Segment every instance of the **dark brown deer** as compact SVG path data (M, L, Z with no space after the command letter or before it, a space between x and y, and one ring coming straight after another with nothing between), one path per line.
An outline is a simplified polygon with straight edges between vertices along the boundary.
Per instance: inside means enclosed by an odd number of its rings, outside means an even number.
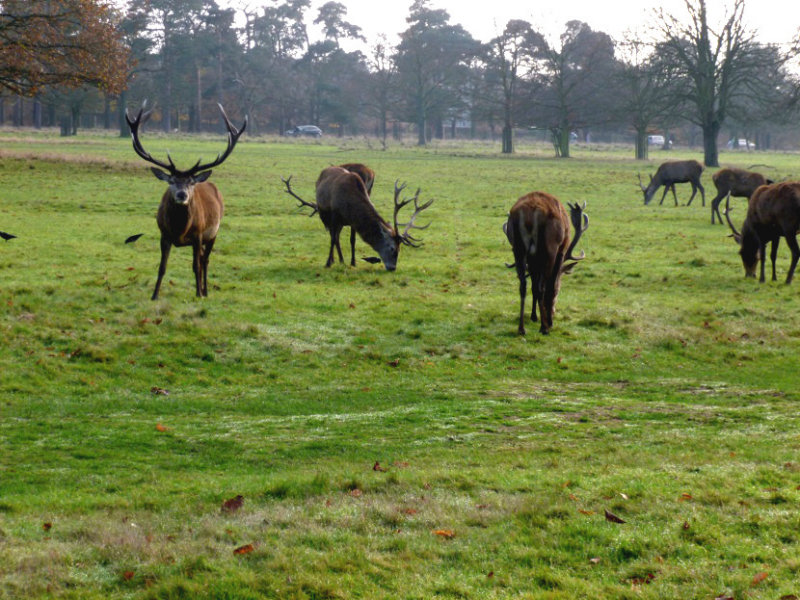
M787 284L791 283L800 254L800 250L796 237L800 228L800 182L785 182L761 186L754 191L749 201L747 214L740 233L733 225L729 216L729 195L726 204L725 215L734 237L741 247L740 253L747 277L755 277L756 264L761 261L760 281L765 282L765 255L767 243L772 242L772 279L776 281L775 266L775 258L780 237L784 237L791 251L792 257L786 280Z
M532 192L520 198L512 208L503 229L512 247L515 261L510 267L515 267L519 279L520 309L518 333L525 336L524 318L525 314L526 278L531 277L532 301L531 321L537 321L537 304L540 312L540 332L547 335L553 324L553 316L562 274L567 273L586 255L573 256L572 252L588 225L588 216L583 213L584 208L576 204L569 204L569 216L561 203L552 195L542 192ZM570 220L575 230L575 235L570 242Z
M170 184L162 197L157 213L157 223L161 232L161 259L152 300L157 299L172 246L192 246L197 297L208 296L207 272L210 253L213 248L224 210L223 198L215 184L206 181L211 174L211 168L222 164L232 152L247 123L247 116L239 130L229 120L222 106L218 104L228 132L227 149L211 162L201 164L200 160L188 170L178 170L168 153L168 163L157 160L144 150L139 138L139 128L150 116L152 111L144 112L144 104L135 118L131 119L126 110L126 119L130 128L135 152L142 158L160 168L150 167L155 177Z
M351 226L351 266L355 266L355 232L379 254L380 258L370 257L363 259L370 263L382 262L387 270L395 271L400 245L419 247L419 241L410 235L410 229L426 229L430 224L418 227L414 222L418 215L432 204L434 199L419 205L419 188L413 197L402 200L398 198L405 187L395 182L394 201L394 226L388 224L379 214L370 200L367 185L361 175L342 166L334 166L323 169L316 183L316 202L306 202L291 189L291 177L282 180L286 186L286 192L300 201L300 205L312 208L311 216L317 212L331 237L329 255L325 266L330 267L334 261L334 248L338 252L339 262L344 262L339 240L341 230L345 226ZM414 202L414 211L407 223L399 224L397 220L399 211L410 202Z
M711 223L715 224L715 214L720 224L724 224L718 208L722 200L726 195L749 198L758 186L774 183L759 173L737 168L722 168L711 176L718 193L711 202Z
M676 207L678 203L675 188L675 183L692 183L692 194L687 204L689 207L699 188L702 198L703 206L705 206L705 198L704 189L700 180L704 166L696 160L685 160L683 161L673 161L662 163L658 168L654 176L650 175L650 181L647 187L643 185L639 174L639 184L644 196L644 205L649 204L659 187L664 186L664 190L659 205L662 204L667 193L671 188Z

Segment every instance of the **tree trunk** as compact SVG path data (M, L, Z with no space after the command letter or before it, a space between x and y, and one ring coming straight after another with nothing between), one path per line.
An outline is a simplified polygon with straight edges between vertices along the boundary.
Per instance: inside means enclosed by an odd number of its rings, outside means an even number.
M635 156L636 160L648 160L649 156L649 152L646 129L636 130L635 151Z
M41 129L42 125L42 106L41 102L38 97L34 99L33 111L33 115L34 127L37 129Z
M512 127L510 123L506 123L502 131L502 154L509 154L513 153L513 131Z
M420 94L417 99L417 116L418 138L418 145L422 146L426 145L426 117L423 98Z
M719 167L717 139L720 128L718 124L713 122L708 124L704 124L702 128L703 132L704 160L706 167Z
M123 90L120 94L117 101L118 122L119 130L119 137L126 137L131 134L125 118L125 114L127 99L127 91Z

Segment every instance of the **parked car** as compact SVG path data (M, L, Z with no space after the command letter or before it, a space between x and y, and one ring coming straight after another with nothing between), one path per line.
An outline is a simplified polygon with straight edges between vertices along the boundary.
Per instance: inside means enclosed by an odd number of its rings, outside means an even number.
M663 135L647 135L647 144L651 146L663 146L665 142L665 139Z
M741 138L737 140L732 139L727 142L727 148L731 149L738 148L736 149L753 150L757 147L755 143L743 138Z
M319 138L322 134L322 130L318 127L313 125L300 125L295 127L292 129L288 130L283 134L286 136L293 137L297 137L306 136Z

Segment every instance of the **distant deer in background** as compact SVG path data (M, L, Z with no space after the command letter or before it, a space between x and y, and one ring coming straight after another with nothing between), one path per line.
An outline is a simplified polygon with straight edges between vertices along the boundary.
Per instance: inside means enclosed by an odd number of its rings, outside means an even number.
M726 201L725 215L734 237L741 247L740 253L747 277L755 277L756 264L761 261L760 281L765 282L765 256L767 243L772 242L772 280L776 280L775 261L779 239L784 236L792 254L790 266L785 283L790 284L800 255L800 250L796 237L800 228L800 182L785 182L761 186L754 191L749 201L747 214L741 232L737 231L730 219L729 195Z
M340 232L344 226L351 226L351 266L355 266L355 232L378 253L380 258L373 257L365 258L367 262L382 262L387 270L395 271L400 245L419 247L419 241L410 235L410 229L426 229L429 225L417 226L414 222L418 215L433 203L432 199L422 204L418 202L420 190L411 198L399 200L400 193L406 186L395 181L394 202L394 226L390 225L379 214L370 199L367 184L355 167L364 165L353 164L325 168L316 181L316 202L306 202L291 189L291 177L282 180L286 186L286 192L300 201L300 205L312 208L312 215L318 212L331 238L329 254L325 267L330 267L334 261L334 248L338 254L340 262L344 262L339 240ZM414 202L414 211L407 223L399 224L397 220L399 211L410 202ZM372 181L374 175L364 175Z
M754 191L760 186L775 183L759 173L737 168L722 168L711 176L718 193L711 202L711 223L715 224L715 214L720 224L724 224L719 209L722 199L727 196L750 198Z
M191 245L193 250L193 265L197 297L208 295L207 276L209 256L213 248L224 210L223 198L215 184L206 181L211 174L211 168L222 164L232 152L247 123L247 116L239 130L231 124L222 106L218 105L228 132L227 149L212 162L201 164L200 160L188 170L178 170L168 153L168 163L157 160L144 150L139 138L139 128L150 116L152 111L144 112L144 103L134 120L126 113L126 119L130 128L135 152L143 159L162 169L150 167L155 177L170 184L162 197L157 213L157 223L161 232L161 259L152 300L157 300L172 245L179 247Z
M689 207L699 188L701 193L703 206L705 206L705 200L704 189L700 181L704 166L696 160L685 160L683 161L673 161L662 163L658 168L655 174L650 176L650 181L647 187L643 186L640 174L638 174L640 187L644 195L644 205L649 204L659 187L664 186L664 191L658 205L662 204L667 193L671 188L676 207L678 203L675 188L675 183L692 183L692 194L687 204Z
M542 192L533 192L522 197L515 203L503 228L512 247L515 263L509 267L515 267L519 281L520 309L518 333L525 336L524 318L525 314L526 278L530 275L533 301L531 320L535 322L537 318L536 310L538 304L540 315L540 332L547 335L553 324L553 317L562 274L567 273L586 255L573 256L572 252L588 226L588 216L583 213L585 206L569 204L569 216L561 203L552 195ZM575 229L575 234L570 242L570 221Z

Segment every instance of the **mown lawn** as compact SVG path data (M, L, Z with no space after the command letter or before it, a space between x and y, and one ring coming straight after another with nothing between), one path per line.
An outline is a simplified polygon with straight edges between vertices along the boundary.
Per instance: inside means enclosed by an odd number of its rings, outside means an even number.
M747 280L728 228L710 225L711 168L703 176L708 203L685 206L690 190L679 186L681 205L643 206L636 175L651 172L662 158L699 157L689 151L656 152L648 165L635 162L630 149L577 145L570 160L554 160L547 146L522 146L515 156L501 157L496 144L440 144L425 149L357 140L289 141L245 138L212 178L226 197L226 215L210 262L208 299L195 299L188 249L173 250L159 301L150 302L159 255L154 213L163 188L123 139L93 133L65 141L46 133L0 130L0 230L18 235L0 248L0 598L549 598L774 599L800 597L800 438L797 375L800 344L800 290L783 284L790 257L782 244L776 283ZM311 201L317 173L327 165L363 161L378 172L372 200L389 219L395 179L436 202L418 220L431 223L420 249L403 248L394 274L368 263L324 269L329 239L318 219L300 214L279 179L291 175L294 190ZM533 190L549 191L565 202L586 201L591 224L580 245L588 257L563 282L552 334L542 337L534 324L525 338L517 337L518 285L501 225L516 197ZM225 145L221 138L170 138L145 131L142 142L154 156L169 149L179 166L216 155ZM746 167L756 163L776 179L796 176L798 154L727 152L722 164ZM224 511L223 502L241 494L242 508ZM745 215L740 198L733 213L739 224ZM374 254L359 239L357 256ZM122 243L135 232L145 235L132 245Z

